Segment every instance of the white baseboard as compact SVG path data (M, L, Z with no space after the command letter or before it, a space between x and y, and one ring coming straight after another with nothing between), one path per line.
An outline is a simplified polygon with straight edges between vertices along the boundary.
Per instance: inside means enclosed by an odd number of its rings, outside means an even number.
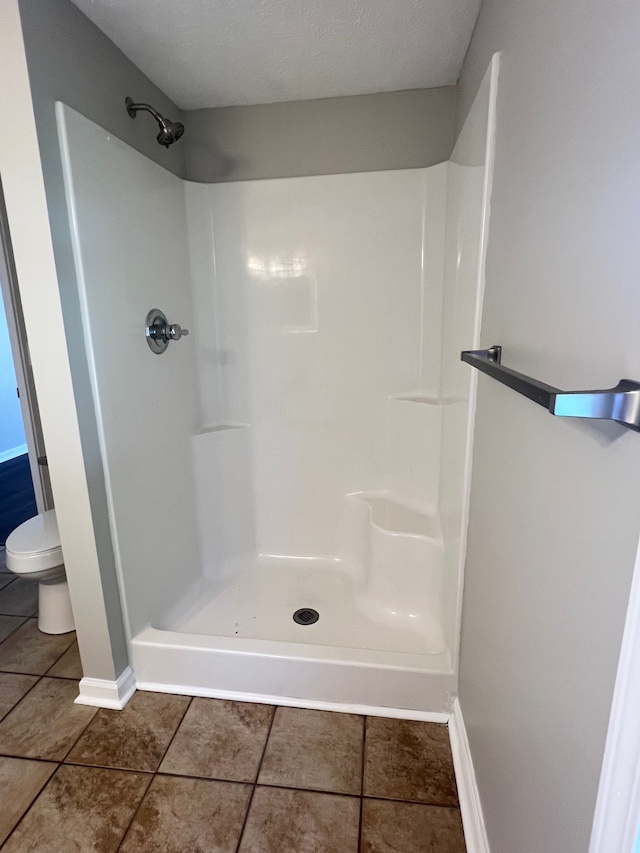
M179 685L145 682L137 682L137 689L143 691L167 693L257 703L364 715L432 722L446 724L450 715L445 712L432 712L368 705L328 702L316 700L298 699L287 697L210 689Z
M80 692L74 703L122 711L136 690L136 684L134 674L131 668L127 667L116 681L83 677L79 684Z
M458 699L456 698L453 705L453 709L449 722L449 729L450 739L465 837L467 853L490 853L482 809L467 735Z

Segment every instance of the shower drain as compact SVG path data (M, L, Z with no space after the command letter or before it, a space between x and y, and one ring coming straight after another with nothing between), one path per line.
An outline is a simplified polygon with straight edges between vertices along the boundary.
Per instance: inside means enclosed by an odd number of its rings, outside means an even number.
M297 624L304 625L309 625L313 624L319 620L319 613L315 609L309 608L300 608L293 615L293 619Z

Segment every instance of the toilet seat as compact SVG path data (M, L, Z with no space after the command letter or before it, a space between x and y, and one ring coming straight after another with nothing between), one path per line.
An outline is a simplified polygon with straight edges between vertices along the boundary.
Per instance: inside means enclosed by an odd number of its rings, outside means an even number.
M63 565L63 558L55 510L50 510L28 520L15 529L8 537L6 541L6 566L13 572L19 575L28 575L53 569Z

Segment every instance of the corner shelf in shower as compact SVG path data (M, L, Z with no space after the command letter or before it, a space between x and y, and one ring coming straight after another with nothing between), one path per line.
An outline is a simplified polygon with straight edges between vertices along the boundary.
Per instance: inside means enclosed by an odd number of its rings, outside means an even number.
M434 406L441 406L441 400L436 397L432 397L416 394L414 395L397 395L392 397L391 399L403 402L408 402Z
M438 407L450 405L462 402L468 402L465 398L459 397L433 397L416 394L409 394L405 395L394 395L391 399L403 402L409 402L424 405Z
M193 436L201 436L209 434L233 430L249 428L249 424L243 423L222 423L218 424L215 424L204 426L194 431Z

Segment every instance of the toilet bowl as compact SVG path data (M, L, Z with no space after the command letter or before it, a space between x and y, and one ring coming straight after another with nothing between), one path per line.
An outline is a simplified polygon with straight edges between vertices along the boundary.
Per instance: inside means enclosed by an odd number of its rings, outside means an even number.
M28 520L15 529L6 539L6 567L20 578L39 582L39 604L38 627L42 632L50 634L60 634L69 632L75 629L55 510L50 510Z

